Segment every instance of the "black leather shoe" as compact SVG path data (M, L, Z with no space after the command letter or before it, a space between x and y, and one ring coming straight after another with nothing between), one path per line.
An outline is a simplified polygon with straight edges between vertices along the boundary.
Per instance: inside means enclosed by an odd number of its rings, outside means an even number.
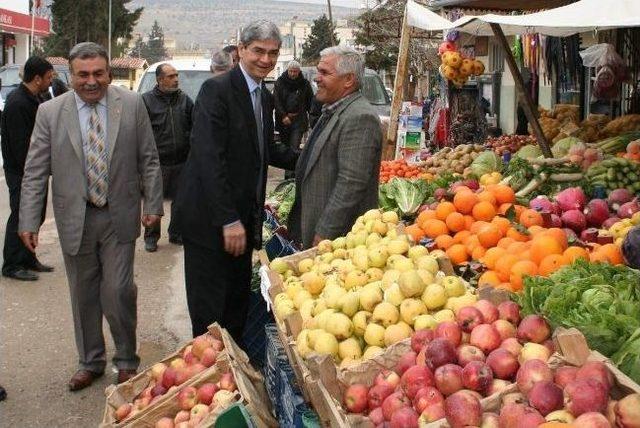
M40 263L42 262L36 261L34 265L31 266L27 269L37 272L52 272L54 271L54 267L47 265Z
M182 239L180 235L174 235L169 237L169 242L176 245L183 245L183 243Z
M3 276L14 279L22 281L35 281L39 279L38 275L35 274L24 269L20 269L9 273L3 273Z
M145 250L148 252L153 252L157 251L157 242L151 241L145 241Z

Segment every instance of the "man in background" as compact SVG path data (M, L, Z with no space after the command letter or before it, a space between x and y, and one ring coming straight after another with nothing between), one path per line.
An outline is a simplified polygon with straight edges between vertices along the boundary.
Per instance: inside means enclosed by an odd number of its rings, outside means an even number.
M182 238L175 221L175 205L174 200L176 196L181 173L189 152L192 121L193 102L186 94L179 89L179 79L178 72L171 64L163 63L156 68L156 77L157 85L151 90L142 95L151 123L162 172L163 194L165 199L171 199L171 217L168 229L169 242L178 245L182 245ZM160 222L150 227L145 227L144 239L146 252L155 252L160 235Z
M230 70L234 65L233 58L231 54L223 50L220 50L212 54L210 69L214 76L224 73Z
M238 46L234 45L229 45L225 47L224 46L223 51L228 53L232 56L233 62L233 67L235 67L239 62L240 58L239 53Z

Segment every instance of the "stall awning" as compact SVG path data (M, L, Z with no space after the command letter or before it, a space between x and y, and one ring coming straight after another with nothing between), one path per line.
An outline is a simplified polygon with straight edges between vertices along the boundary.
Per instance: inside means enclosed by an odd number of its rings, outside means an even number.
M406 7L407 23L410 26L430 31L439 31L450 28L452 24L451 22L412 0L408 0Z
M0 32L31 34L32 22L32 16L0 8ZM35 17L33 20L34 35L41 36L48 36L50 33L50 24L48 20L43 18Z
M539 10L562 6L566 4L571 3L576 0L428 0L427 5L432 8L455 7L491 10L505 10L509 11L518 10Z

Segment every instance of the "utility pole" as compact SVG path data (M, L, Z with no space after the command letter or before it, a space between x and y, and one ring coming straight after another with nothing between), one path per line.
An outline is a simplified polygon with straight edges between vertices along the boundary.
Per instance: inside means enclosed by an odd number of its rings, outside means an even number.
M111 60L111 55L112 33L112 0L109 0L108 14L108 51L109 63Z
M331 0L327 0L330 25L330 40L331 46L335 46L334 31L333 21L332 14Z

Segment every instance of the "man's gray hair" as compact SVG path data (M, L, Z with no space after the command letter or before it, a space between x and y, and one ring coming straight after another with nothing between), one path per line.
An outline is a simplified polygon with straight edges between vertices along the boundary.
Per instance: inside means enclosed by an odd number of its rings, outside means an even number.
M241 31L240 40L245 47L255 41L273 40L277 41L279 46L282 44L282 40L280 32L277 26L272 22L265 20L258 20L252 22Z
M92 58L101 57L105 59L107 63L107 68L109 68L109 59L108 54L105 48L98 44L91 42L82 42L75 45L71 50L69 54L69 64L71 67L71 62L75 59L80 59L82 60Z
M355 49L344 46L335 46L333 47L326 48L320 52L320 56L323 57L333 55L337 56L336 68L337 74L342 75L352 73L356 79L359 87L364 79L364 62L363 58Z
M231 69L233 65L233 58L230 53L223 50L220 50L213 53L211 59L211 72L223 72L227 71Z
M301 69L301 65L298 61L294 60L293 60L289 62L287 66L287 70L296 69Z

